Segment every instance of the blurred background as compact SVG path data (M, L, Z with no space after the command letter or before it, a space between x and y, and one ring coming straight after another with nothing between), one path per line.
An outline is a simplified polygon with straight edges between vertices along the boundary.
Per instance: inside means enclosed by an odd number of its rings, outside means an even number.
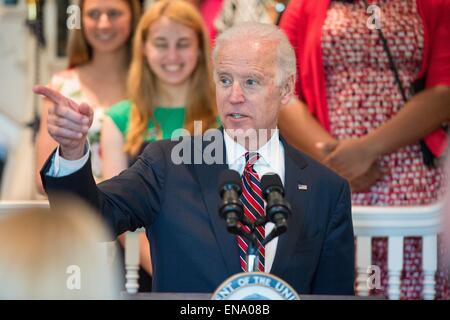
M67 49L70 31L67 26L68 20L73 11L69 9L71 5L78 4L77 0L0 0L0 160L0 200L24 200L41 199L34 182L35 169L35 139L39 126L39 119L42 108L42 100L36 95L32 94L32 87L36 84L48 84L52 76L67 68ZM225 5L235 11L235 2L244 8L243 17L255 19L257 11L264 5L272 22L278 23L285 6L290 1L253 0L249 1L230 1ZM218 29L231 26L233 20L215 23L221 27L214 27L214 19L218 18L224 5L224 0L187 0L200 9L205 19L205 23L212 39L215 35ZM143 11L153 4L156 0L140 0Z

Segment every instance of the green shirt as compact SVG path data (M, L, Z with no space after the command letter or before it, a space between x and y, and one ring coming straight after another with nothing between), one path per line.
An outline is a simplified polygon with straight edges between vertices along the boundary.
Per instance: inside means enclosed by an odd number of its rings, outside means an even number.
M170 139L175 130L184 128L185 118L185 107L159 107L159 106L154 109L154 116L160 128L163 139ZM129 100L124 100L110 107L106 112L106 113L114 122L124 137L126 136L129 128L132 104ZM144 140L147 142L154 141L158 138L155 129L154 121L149 120L148 125L148 131Z

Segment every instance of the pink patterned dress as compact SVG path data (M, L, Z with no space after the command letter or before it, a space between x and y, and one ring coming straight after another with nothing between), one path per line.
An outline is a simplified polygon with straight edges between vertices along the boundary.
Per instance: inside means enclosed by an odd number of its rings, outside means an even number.
M377 31L368 29L367 22L370 17L366 12L364 1L358 0L351 2L331 2L322 31L322 43L324 64L326 79L326 90L331 132L333 136L340 140L360 137L382 125L402 108L404 104ZM403 148L380 159L380 166L385 173L382 179L372 187L369 192L355 193L351 196L353 205L399 206L432 204L439 198L442 179L442 170L426 167L423 162L419 144L415 144ZM411 88L411 84L415 79L421 67L424 42L423 25L414 0L379 0L375 3L381 8L381 26L399 71L400 78L407 93ZM422 242L420 238L405 238L404 247L404 272L402 276L401 291L401 299L420 299L423 279L422 270ZM374 294L387 294L387 239L375 238L372 244L372 263L382 268L382 289ZM448 298L448 287L441 274L437 280L437 298Z

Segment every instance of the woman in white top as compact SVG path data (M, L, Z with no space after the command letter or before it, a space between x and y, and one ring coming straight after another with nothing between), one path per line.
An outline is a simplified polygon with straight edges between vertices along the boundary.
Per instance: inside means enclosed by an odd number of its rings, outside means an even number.
M91 145L93 172L98 182L102 179L101 156L99 145L101 124L104 111L110 106L126 98L126 79L131 56L131 50L132 36L140 18L141 8L138 0L80 0L80 9L82 26L81 30L73 30L69 43L68 54L69 61L67 69L53 76L50 85L65 95L77 102L86 102L95 109L94 123L89 132L89 141ZM57 145L55 141L49 136L47 129L47 109L52 106L49 101L44 101L44 108L41 118L41 124L37 140L37 154L36 177L39 191L43 193L42 184L39 175L39 171L44 162Z

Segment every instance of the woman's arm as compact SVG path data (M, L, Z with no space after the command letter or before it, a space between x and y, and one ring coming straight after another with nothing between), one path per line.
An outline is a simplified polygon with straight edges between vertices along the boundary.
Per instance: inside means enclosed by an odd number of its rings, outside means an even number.
M376 156L388 154L400 148L418 141L450 120L450 87L444 86L437 86L426 90L418 94L414 97L401 109L397 115L392 118L385 124L367 135L364 139L367 145L371 146L372 151Z
M325 154L322 149L317 148L317 143L336 144L337 140L332 137L318 122L309 111L305 103L295 98L293 98L288 105L284 106L281 110L278 123L281 133L286 140L292 145L298 149L306 153L312 157L320 161L324 159Z
M40 171L45 162L50 155L53 150L57 147L57 143L51 137L48 132L47 125L48 110L51 103L48 99L44 98L43 107L41 114L40 123L40 127L39 131L37 135L36 148L36 160L35 177L38 193L45 194L42 183L40 175Z
M289 104L282 109L278 123L282 134L288 142L298 149L303 151L317 160L323 162L330 153L338 146L339 142L330 135L317 121L311 114L305 104L294 97ZM360 176L353 179L349 180L353 192L359 192L368 190L380 178L381 173L377 163L374 163L365 173Z
M124 144L124 137L111 118L106 115L103 119L102 128L100 138L100 145L102 157L102 179L108 179L117 175L128 167L127 156L123 150Z
M397 114L384 124L360 139L341 141L334 151L325 159L325 163L347 178L351 179L366 171L376 160L380 156L391 153L405 146L415 143L450 120L450 87L444 86L438 86L428 89L414 96Z

